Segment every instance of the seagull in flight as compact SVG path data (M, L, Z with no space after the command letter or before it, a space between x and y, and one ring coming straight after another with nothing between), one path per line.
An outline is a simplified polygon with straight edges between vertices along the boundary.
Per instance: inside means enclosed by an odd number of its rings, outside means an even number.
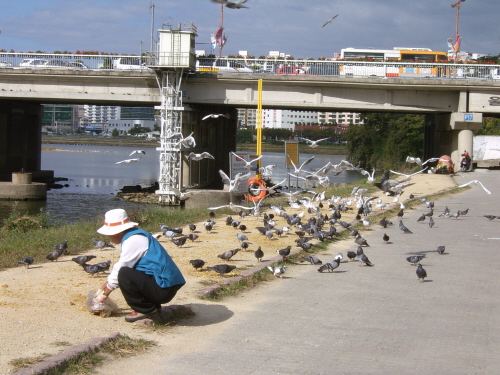
M247 1L248 0L240 0L235 2L230 1L226 1L225 6L231 9L237 9L246 8L248 9L249 7L241 5Z
M184 201L188 199L193 193L194 192L183 192L177 188L169 187L169 189L180 201Z
M214 159L214 158L210 153L206 152L201 153L197 154L193 152L191 152L188 156L188 160L193 160L198 161L204 159Z
M422 165L422 163L421 159L417 157L413 157L407 156L406 161L408 163L415 163L421 165Z
M170 139L175 138L179 138L179 140L175 145L175 146L179 146L179 145L185 148L192 148L196 146L196 144L195 140L193 136L192 137L193 133L192 131L187 137L183 137L182 133L175 133L169 137L167 138Z
M322 27L325 27L327 24L332 22L339 14L338 14L334 16L324 23Z
M373 168L371 176L369 172L365 170L361 170L361 174L367 176L367 183L373 183L374 181L375 168Z
M464 187L473 183L481 185L485 192L489 194L492 194L492 192L487 189L480 181L476 180L473 180L469 182L458 186L458 188L460 188Z
M145 151L143 150L135 150L131 152L129 156L131 156L135 154L145 154Z
M318 143L325 140L329 139L331 137L321 139L314 141L310 140L306 138L304 138L298 137L298 139L306 142L309 143L309 147L314 148L318 147Z
M129 163L138 162L140 160L140 156L139 158L132 159L128 159L117 162L114 164Z
M294 168L294 170L293 174L298 175L304 171L301 170L315 158L314 156L313 156L305 161L297 168L297 167L294 163L292 159L288 156Z
M216 118L223 117L228 119L230 118L223 114L210 114L205 116L201 119L204 120L211 118Z
M239 173L237 174L233 180L232 180L221 170L219 170L219 173L222 178L223 183L228 185L228 191L231 192L238 186L239 182L243 180L247 180L250 176L250 173L243 174Z
M427 167L419 171L412 174L405 174L391 170L389 171L395 174L405 176L406 178L402 181L399 182L404 182L408 180L413 176L417 174L419 174L423 172L429 168Z
M226 205L215 207L208 207L207 209L211 210L215 210L223 208L229 208L235 212L239 213L242 209L249 210L254 209L251 207L247 207L233 204L231 201L228 205Z
M244 162L245 164L244 168L252 168L251 162L252 163L259 160L264 156L262 155L261 155L258 157L247 162L245 159L233 152L231 152L236 158L236 159Z

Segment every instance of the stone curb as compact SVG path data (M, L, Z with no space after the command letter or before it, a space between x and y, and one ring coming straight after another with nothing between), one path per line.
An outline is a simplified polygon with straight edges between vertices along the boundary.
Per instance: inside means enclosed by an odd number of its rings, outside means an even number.
M78 358L87 353L98 351L99 347L108 342L116 339L122 335L118 332L114 332L111 336L107 337L94 338L86 343L75 346L65 350L62 352L46 358L40 362L30 367L24 368L13 373L13 375L49 374L55 371L63 371L66 367L67 363Z

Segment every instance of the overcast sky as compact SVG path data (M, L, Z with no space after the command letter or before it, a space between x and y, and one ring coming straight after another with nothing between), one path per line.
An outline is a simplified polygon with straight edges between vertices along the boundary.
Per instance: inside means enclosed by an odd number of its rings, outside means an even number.
M270 51L278 51L300 58L331 57L345 47L391 49L395 47L425 47L440 51L447 51L447 38L454 38L455 30L456 10L450 5L458 0L248 0L245 4L249 9L224 9L223 25L228 39L222 55L236 54L243 49L256 56L268 55ZM142 50L151 50L152 12L150 6L154 3L154 39L164 23L170 22L175 27L180 23L192 23L198 28L197 49L210 51L210 34L219 28L221 5L208 0L22 0L0 0L0 48L24 52L40 50L48 53L58 50L92 50L117 53L138 53ZM460 11L459 30L462 40L462 51L495 55L500 54L500 0L468 0L461 3ZM324 27L324 23L337 13L338 17Z

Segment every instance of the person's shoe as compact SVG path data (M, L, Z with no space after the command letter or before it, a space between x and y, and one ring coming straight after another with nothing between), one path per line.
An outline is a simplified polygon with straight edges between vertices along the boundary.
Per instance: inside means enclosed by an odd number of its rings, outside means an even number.
M130 322L134 322L140 320L154 317L158 315L158 310L155 309L155 310L149 313L142 313L135 311L134 311L130 314L129 314L125 317L125 321Z

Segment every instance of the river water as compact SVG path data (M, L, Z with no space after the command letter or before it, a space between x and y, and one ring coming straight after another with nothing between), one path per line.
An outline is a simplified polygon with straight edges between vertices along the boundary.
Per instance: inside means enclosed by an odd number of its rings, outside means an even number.
M127 202L115 197L123 186L130 185L140 185L144 187L152 185L157 181L160 169L158 152L153 148L145 148L145 154L129 155L136 149L128 147L79 145L56 145L57 149L62 151L42 151L42 170L54 170L54 176L69 179L58 183L69 185L61 189L53 189L47 192L47 201L21 201L17 203L17 210L23 213L35 214L42 210L48 213L55 220L69 223L84 218L93 218L102 214L106 211L118 207L128 209L140 206L140 204ZM262 165L276 164L271 181L278 183L287 177L284 153L263 153ZM329 161L337 165L345 156L340 155L304 154L300 157L300 164L312 156L316 157L305 169L309 170L322 167ZM362 177L358 171L345 171L337 176L330 178L330 182L345 183L356 181ZM14 201L0 201L0 222L9 216L14 206ZM141 157L139 162L115 164L120 160ZM54 147L54 145L41 145L45 147ZM291 185L295 185L292 177Z

